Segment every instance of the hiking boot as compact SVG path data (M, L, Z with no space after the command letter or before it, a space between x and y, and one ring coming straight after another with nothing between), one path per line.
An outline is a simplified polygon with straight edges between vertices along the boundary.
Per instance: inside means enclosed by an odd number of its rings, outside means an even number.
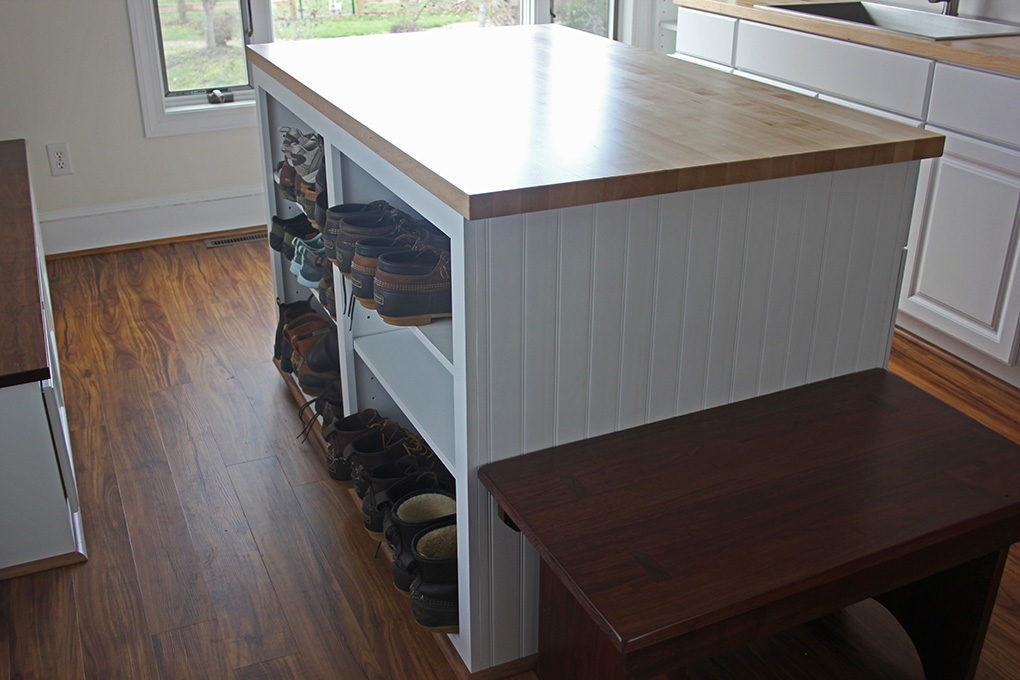
M291 303L278 304L278 323L274 341L273 358L279 362L280 369L289 373L294 369L291 360L292 348L284 332L285 326L301 316L311 312L311 307L308 300Z
M292 349L292 361L296 370L299 363L303 362L307 353L314 344L323 336L330 333L335 335L336 329L330 320L315 312L311 312L300 316L284 327L284 334Z
M407 455L424 455L427 450L422 440L415 434L401 427L396 422L388 421L381 426L370 431L351 441L345 449L343 455L351 464L350 472L358 497L363 498L368 489L369 480L368 472L380 465L392 462Z
M383 540L384 517L394 503L413 491L424 490L442 490L437 475L430 470L422 469L419 456L406 456L392 463L385 464L373 469L369 475L369 486L362 500L361 506L364 525L369 534L378 540Z
M363 435L372 428L381 426L384 420L375 409L367 409L346 417L336 419L329 425L323 428L322 433L328 444L327 465L330 477L345 486L349 486L353 484L350 472L350 461L344 455L344 451L353 440Z
M453 493L443 490L419 489L406 494L390 507L390 511L384 517L384 535L393 555L391 572L395 588L406 595L410 595L410 587L417 574L417 568L413 558L411 543L415 535L455 517L456 511L456 502Z
M328 195L324 189L319 189L316 184L316 191L317 193L314 206L312 221L316 229L321 232L324 231L324 227L326 220L326 213L328 205Z
M296 188L297 202L306 216L311 218L314 214L315 204L319 193L315 189L314 183L308 183L299 175L296 181Z
M295 372L297 376L299 385L306 394L314 396L322 395L330 386L334 382L340 380L337 333L329 332L320 336L303 355L302 359L295 362Z
M456 518L452 517L417 533L412 540L412 556L418 572L410 587L410 598L412 613L418 625L435 632L458 632L459 617L458 610L457 553Z
M377 311L382 319L388 323L401 326L413 326L429 324L433 319L452 317L450 258L449 251L431 248L421 251L406 249L387 252L379 256L375 275L373 296Z
M345 277L350 278L351 266L354 255L355 245L359 240L367 238L383 238L395 236L398 224L393 212L366 211L361 214L348 215L341 220L335 247L335 260L339 269Z

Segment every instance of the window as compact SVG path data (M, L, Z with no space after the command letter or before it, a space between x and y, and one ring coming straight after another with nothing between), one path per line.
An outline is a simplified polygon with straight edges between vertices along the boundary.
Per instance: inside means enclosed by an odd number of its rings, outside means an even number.
M551 0L551 12L553 22L605 37L615 37L615 0Z
M269 0L127 0L127 4L146 136L151 137L251 126L255 125L254 95L251 89L244 54L246 42L265 42L271 39L271 23L264 18L268 12ZM212 104L207 93L211 89L219 89L234 101ZM258 24L266 28L259 34Z
M470 27L555 22L607 36L614 35L616 0L127 0L145 132L148 138L255 125L254 97L244 56L245 43L423 30L462 30ZM233 101L212 104L207 92L218 88ZM637 6L641 0L628 0Z

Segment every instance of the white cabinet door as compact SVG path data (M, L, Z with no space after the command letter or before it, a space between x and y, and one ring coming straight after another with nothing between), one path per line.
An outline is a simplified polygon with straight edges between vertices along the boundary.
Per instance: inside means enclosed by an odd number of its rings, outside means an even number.
M1016 363L1020 301L1017 241L1020 236L1020 153L936 129L947 136L944 157L925 165L918 184L928 188L927 198L916 205L908 248L910 253L901 296L901 311L1005 363Z

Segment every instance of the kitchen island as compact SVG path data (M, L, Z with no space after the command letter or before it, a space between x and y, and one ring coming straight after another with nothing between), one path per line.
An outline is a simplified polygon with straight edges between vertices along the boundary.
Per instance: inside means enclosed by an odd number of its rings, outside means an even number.
M942 136L557 26L526 26L271 44L248 48L258 94L267 186L273 187L272 168L280 158L278 129L285 124L319 132L325 140L329 204L382 199L431 221L451 238L453 319L417 328L396 328L361 307L339 329L345 413L369 407L414 426L457 479L460 632L450 638L469 671L518 668L537 649L538 557L523 539L499 520L495 505L477 480L476 469L488 462L886 364L920 159L941 154ZM274 254L274 281L281 302L308 296ZM270 190L268 214L288 217L299 209Z

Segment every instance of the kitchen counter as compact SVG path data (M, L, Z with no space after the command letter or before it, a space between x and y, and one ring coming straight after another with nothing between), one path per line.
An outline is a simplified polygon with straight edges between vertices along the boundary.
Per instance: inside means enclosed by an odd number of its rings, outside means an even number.
M901 34L870 26L846 24L788 12L782 12L754 7L763 0L673 0L680 6L763 23L901 52L1020 77L1020 36L938 41ZM791 0L775 0L780 3ZM821 2L826 0L804 0Z
M466 218L479 219L732 184L916 160L940 155L943 141L941 136L764 85L739 79L560 26L548 25L444 32L440 41L433 32L266 44L248 47L251 63L287 87L326 117Z

